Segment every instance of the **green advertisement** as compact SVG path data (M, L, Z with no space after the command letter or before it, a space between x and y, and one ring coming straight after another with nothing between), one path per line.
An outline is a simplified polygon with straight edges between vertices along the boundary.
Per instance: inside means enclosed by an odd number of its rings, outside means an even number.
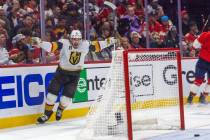
M81 71L80 75L80 79L78 83L77 89L75 95L73 99L73 103L75 103L84 102L88 100L88 92L87 88L88 90L87 84L87 80L86 82L87 77L87 73L86 69L85 69Z

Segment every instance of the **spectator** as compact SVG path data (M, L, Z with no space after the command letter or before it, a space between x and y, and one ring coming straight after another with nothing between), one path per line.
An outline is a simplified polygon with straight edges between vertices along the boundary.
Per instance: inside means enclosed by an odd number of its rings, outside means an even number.
M185 40L190 43L191 47L192 45L192 44L197 37L198 37L198 33L199 33L198 27L196 23L197 22L193 22L193 21L189 23L189 27L190 31L186 34L185 35Z
M4 65L9 63L9 54L6 48L5 47L6 43L5 45L6 41L6 37L5 34L1 33L0 34L0 65Z
M140 44L141 42L141 36L139 35L140 34L135 31L134 31L133 32L132 31L130 36L131 40L131 47L135 49L143 48L144 47Z
M153 48L162 48L163 46L163 41L159 33L157 32L152 32L151 34L151 38L150 47Z
M0 24L0 33L4 34L5 38L6 36L5 48L9 51L12 47L12 45L9 39L8 33L4 26L7 26L1 23ZM1 21L1 20L0 19L0 21Z
M8 17L7 15L9 22L10 20L10 25L9 25L11 28L12 29L10 34L11 36L10 35L11 38L17 34L17 30L16 27L20 24L20 20L18 16L18 13L19 9L15 9L13 6L11 9L11 11L8 15Z
M76 2L72 1L66 5L67 7L63 8L67 10L65 11L67 12L64 12L65 10L62 11L65 13L63 15L67 17L67 21L68 25L74 25L74 23L83 22L83 17L79 11L80 7L79 7L80 5L79 4L81 1ZM90 8L89 10L91 10Z
M104 40L108 38L109 36L110 38L112 34L111 30L112 32L112 28L110 22L104 22L102 26L101 27L101 33L99 35L98 40Z
M120 46L118 48L119 50L123 50L132 49L132 47L130 43L129 44L129 39L127 37L124 37L120 38Z
M162 30L163 36L166 36L173 25L172 21L170 21L168 16L164 15L166 16L162 16L161 18Z
M25 29L23 28L27 28L32 31L33 31L34 27L34 21L32 17L30 16L32 15L27 14L26 16L25 14L23 21L19 23L18 24L15 28L14 31L15 29L15 34L17 34L21 32L21 30Z
M130 31L130 24L128 19L122 18L123 19L119 19L118 24L117 30L121 36L125 36L129 37Z
M166 38L163 43L165 48L179 48L179 39L176 27L174 26L172 26L169 31L166 37Z
M4 12L6 13L6 17L8 15L9 11L8 9L10 8L12 4L12 0L7 0L3 2L3 0L1 5L3 5Z
M25 36L24 41L25 39L25 45L28 47L29 51L33 51L34 48L32 47L31 43L32 35L32 31L28 28L22 28L24 29L20 30L20 33L24 35Z
M13 9L19 10L20 8L20 2L17 0L12 0L12 5L11 5Z
M189 26L190 18L188 12L185 10L184 9L181 13L182 23L182 29L183 35L184 35L189 32Z
M29 50L27 45L26 44L25 36L22 34L18 34L14 37L13 38L13 43L15 47L16 48L13 48L10 52L10 57L15 63L24 64L22 63L29 64L33 63L32 56L32 54L30 50Z
M52 9L50 8L52 7L51 3L47 0L45 2L45 18L49 18L53 17L53 13L54 14Z
M43 40L50 42L52 42L52 29L50 28L46 28L46 30L45 39Z
M103 8L99 11L98 18L101 22L103 22L107 21L108 16L111 14L112 10L109 8L105 7Z
M62 15L67 17L69 12L68 9L68 7L69 3L64 3L61 8L62 10L61 16ZM74 12L77 10L75 9L71 10ZM73 8L73 7L72 6L72 8Z
M58 40L62 38L67 35L67 28L66 30L67 24L66 17L62 16L60 16L58 22L58 23L54 28L52 32L53 38L52 36L53 41Z
M37 15L38 17L37 13L38 15L38 10L37 1L35 0L27 0L26 5L24 5L25 7L24 8L27 12L28 13L33 13Z
M59 6L54 6L53 11L53 16L55 25L59 24L58 23L59 16L61 16L61 10Z
M126 9L124 5L123 4L119 4L116 10L117 15L119 18L123 18L124 17L126 13Z
M9 19L6 17L6 14L2 6L0 6L0 19L4 21L7 26L5 28L10 35L11 30L10 23Z
M158 0L152 0L150 4L149 4L147 8L148 8L148 12L151 13L157 13L157 19L158 19L162 16L164 16L164 12L162 6L160 5L159 4Z
M8 33L6 29L5 30L6 23L2 20L0 18L0 32L4 34L5 34L6 38L8 38Z
M104 22L101 28L101 34L99 34L98 41L105 41L110 42L112 35L112 28L110 22ZM112 47L108 47L108 45L106 49L105 47L101 52L96 53L96 54L100 60L106 60L104 59L108 60L112 58L111 50L112 52Z
M127 11L128 14L123 17L123 18L128 20L130 24L130 32L134 31L139 32L141 31L141 25L139 24L140 22L139 18L137 18L139 17L135 15L135 7L133 6L128 6Z
M48 28L46 29L51 28L55 26L54 18L50 17L47 17L45 21L45 27Z
M157 18L157 13L155 13L151 12L153 13L149 13L149 20L148 18L149 22L148 20L149 24L148 22L149 26L150 39L152 36L150 35L154 33L152 32L155 32L159 34L160 36L160 32L161 32L163 27L162 26L159 22L158 23L156 16ZM146 36L146 31L147 31L146 27L146 23L144 23L142 31L141 31L144 36L145 38Z
M186 43L184 50L185 50L184 53L185 51L184 56L196 57L194 56L196 56L196 52L195 49L192 49L194 40L198 37L198 31L199 33L197 25L195 22L191 22L189 23L189 27L190 31L184 36L185 45Z
M97 14L98 14L100 9L95 0L89 0L89 6L88 4L89 11L88 15L91 16L97 16Z
M163 7L165 15L166 13L168 17L169 15L170 19L174 22L172 23L176 23L177 19L177 16L174 15L177 15L177 0L159 0L159 2L158 3Z

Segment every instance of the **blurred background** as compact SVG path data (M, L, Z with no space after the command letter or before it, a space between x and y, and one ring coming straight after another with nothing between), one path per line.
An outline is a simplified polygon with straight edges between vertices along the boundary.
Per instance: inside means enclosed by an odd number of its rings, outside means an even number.
M84 40L90 40L91 43L98 47L100 51L94 52L89 52L86 57L86 61L109 61L112 57L111 51L115 49L129 49L152 48L180 48L183 57L197 57L199 51L192 49L193 42L203 31L210 31L209 15L210 13L210 2L207 0L126 0L109 0L116 8L116 9L104 3L104 0L0 0L0 65L34 64L57 63L59 60L59 51L52 54L44 52L35 46L31 45L31 41L33 37L39 37L46 41L57 41L62 38L69 38L70 32L74 29L78 29L82 32ZM108 45L105 47L100 46L100 41L105 41Z

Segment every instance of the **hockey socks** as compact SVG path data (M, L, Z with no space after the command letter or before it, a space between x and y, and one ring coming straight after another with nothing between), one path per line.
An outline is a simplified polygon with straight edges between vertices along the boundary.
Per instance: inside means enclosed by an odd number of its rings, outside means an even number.
M63 111L65 108L66 107L63 107L60 103L57 109L56 115L56 119L57 121L61 120Z
M193 104L192 103L194 96L196 96L196 94L192 92L190 92L189 97L188 95L187 101L189 104Z
M208 93L204 92L202 93L201 93L199 98L199 102L203 104L207 104L206 98L208 95Z

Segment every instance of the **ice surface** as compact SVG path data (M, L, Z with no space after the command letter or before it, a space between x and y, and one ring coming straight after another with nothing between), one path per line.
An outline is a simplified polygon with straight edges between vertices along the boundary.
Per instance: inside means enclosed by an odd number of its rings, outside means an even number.
M195 105L191 105L193 106L187 105L185 107L185 116L186 130L182 131L183 130L147 130L135 131L134 134L134 140L175 140L210 140L210 105L208 105L202 106L197 104ZM24 127L9 129L0 130L0 140L76 140L76 138L85 124L85 119L78 119L74 120L67 120L59 122L48 123L43 125L32 125ZM195 133L201 135L198 137L194 137ZM108 138L108 140L111 140L112 138ZM113 139L117 140L118 138L113 138ZM121 140L121 138L119 138L119 140ZM101 138L104 139L106 138Z

